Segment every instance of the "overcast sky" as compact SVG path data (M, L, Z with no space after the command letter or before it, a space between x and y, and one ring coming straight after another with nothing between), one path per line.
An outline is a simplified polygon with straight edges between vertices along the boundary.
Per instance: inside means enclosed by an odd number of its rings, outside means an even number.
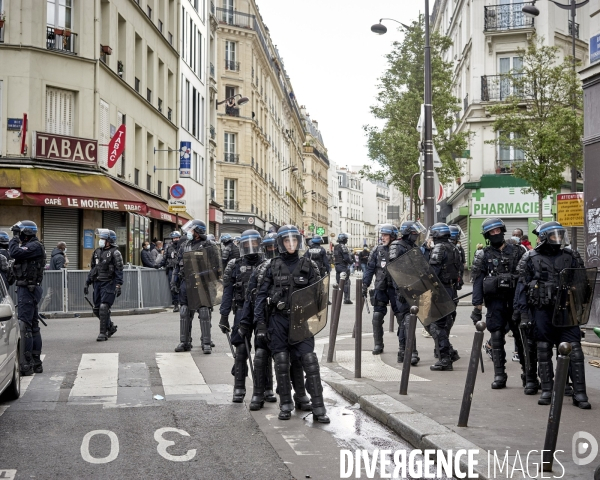
M277 45L292 83L295 95L300 105L305 105L312 119L317 120L331 160L340 166L361 165L369 162L363 125L375 123L369 109L374 103L377 90L378 79L386 68L385 54L390 51L392 42L402 40L402 34L397 31L395 22L383 22L388 28L388 33L382 36L372 33L369 28L381 18L393 18L405 24L417 19L419 12L424 9L423 1L417 0L256 0L264 21L269 29L273 43Z

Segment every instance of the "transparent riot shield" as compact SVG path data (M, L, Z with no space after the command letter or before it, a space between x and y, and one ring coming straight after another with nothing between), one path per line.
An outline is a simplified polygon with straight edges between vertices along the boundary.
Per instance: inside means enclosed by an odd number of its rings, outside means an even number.
M214 245L209 247L194 251L185 252L183 256L184 270L189 309L196 310L202 307L213 307L221 303L223 292L221 251L219 245Z
M553 316L552 322L555 327L566 327L582 325L588 322L591 309L597 272L597 267L592 268L568 268L561 271L559 277L559 284Z
M294 292L291 297L290 320L289 333L288 340L291 345L312 337L319 333L327 325L329 292L329 283L330 277L328 274L318 282L305 288Z
M387 264L386 268L389 274L396 283L402 295L411 306L417 306L419 310L418 317L423 325L426 326L454 312L456 307L453 301L431 267L424 258L419 248L413 248L400 257Z

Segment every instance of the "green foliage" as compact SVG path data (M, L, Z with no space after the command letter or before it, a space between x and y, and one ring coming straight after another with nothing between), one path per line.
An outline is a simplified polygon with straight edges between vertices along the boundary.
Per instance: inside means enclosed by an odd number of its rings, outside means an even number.
M583 157L582 152L583 118L581 114L583 99L581 84L577 75L573 70L572 58L568 57L562 62L558 63L557 47L543 45L543 39L533 36L526 50L520 49L517 54L523 58L523 66L521 70L508 73L501 79L501 88L513 93L501 103L487 108L494 117L493 128L498 134L496 139L488 142L498 145L511 146L522 151L524 159L514 164L514 175L527 181L530 186L523 191L537 194L540 200L555 191L559 190L565 181L564 174L575 160L578 170L582 169Z
M395 42L392 52L386 55L389 67L381 78L377 98L377 104L371 107L371 111L375 118L386 121L383 128L367 125L365 127L369 157L383 168L375 170L366 165L359 173L371 179L390 181L406 194L410 193L410 180L412 175L419 171L419 155L418 144L421 136L416 130L424 94L424 19L422 15L418 21L414 21L405 31L405 36L402 42ZM442 184L460 175L460 164L458 159L468 147L468 133L452 132L456 113L460 111L459 100L452 95L452 63L443 61L442 57L452 44L450 39L433 31L430 38L432 70L432 93L433 115L439 133L434 138L434 143L444 167L437 169Z

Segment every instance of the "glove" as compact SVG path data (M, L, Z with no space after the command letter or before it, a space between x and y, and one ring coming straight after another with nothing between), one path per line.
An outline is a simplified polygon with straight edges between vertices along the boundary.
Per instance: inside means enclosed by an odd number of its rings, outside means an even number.
M472 312L470 316L470 317L474 324L482 320L482 312L479 308L475 307Z
M267 327L265 323L266 322L257 322L256 327L256 336L257 340L268 340L268 334Z
M89 293L89 286L90 285L86 284L83 291L84 291L84 295L86 295L86 297Z
M175 294L179 294L180 291L176 284L172 283L170 285L171 292Z
M362 289L362 295L363 297L367 297L368 292L368 288L367 286L363 286Z
M247 325L243 324L240 324L238 327L238 331L239 335L243 338L247 337L249 334L248 328Z
M12 231L14 236L18 236L20 232L20 227L16 224L12 226L10 230Z
M119 285L117 285L115 290L116 296L117 298L121 296L122 291L121 290L121 286Z
M531 325L531 321L528 312L520 312L520 325L524 325L528 327Z
M222 315L219 323L219 327L224 334L230 332L231 328L229 323L228 316Z
M520 323L522 316L521 312L515 309L512 315L512 320L517 323Z

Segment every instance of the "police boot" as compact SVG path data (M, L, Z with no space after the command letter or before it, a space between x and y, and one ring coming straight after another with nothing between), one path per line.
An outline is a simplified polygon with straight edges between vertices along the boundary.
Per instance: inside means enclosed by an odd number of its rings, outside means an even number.
M192 320L189 314L189 309L187 305L182 305L180 311L180 344L175 348L175 352L190 351L192 347L191 342L191 326Z
M453 363L457 361L461 358L456 350L451 346L450 353L450 357Z
M176 301L173 306L173 312L175 313L180 311L180 308L178 303Z
M582 350L580 342L571 342L572 350L570 355L571 359L573 388L573 405L574 405L581 409L591 409L591 405L588 401L588 398L586 392L586 387L584 365L584 354Z
M430 366L430 370L435 371L453 371L453 365L451 360L449 356L446 356L442 355L440 359L434 365Z
M43 373L43 369L42 362L40 357L42 348L42 339L38 326L37 330L34 330L32 334L32 355L34 366L34 373L38 374Z
M526 348L528 349L529 363L529 369L526 368L525 374L525 378L524 393L527 395L533 395L537 394L540 387L540 384L537 377L537 344L532 341L528 341Z
M242 403L246 392L245 383L248 365L247 364L248 357L245 345L240 345L236 347L236 355L234 363L234 389L232 402L237 403Z
M397 363L401 364L404 362L405 352L405 348L401 346L400 345L399 350L397 356Z
M384 352L383 334L383 326L385 313L381 312L374 312L372 321L374 342L374 348L372 352L373 355L378 355Z
M287 420L291 418L291 413L294 409L294 404L291 391L290 370L290 365L289 352L278 352L273 356L275 364L275 372L278 386L277 388L280 399L280 412L278 416L279 420Z
M39 374L43 373L43 367L41 359L39 354L36 355L35 353L32 355L33 359L33 365L34 363L33 371L34 373Z
M201 337L202 349L204 354L211 354L212 350L211 333L210 334L211 326L211 319L209 309L206 307L201 307L199 311L199 317L201 332Z
M305 386L305 379L302 364L298 359L291 360L290 373L291 380L294 391L293 399L294 399L295 408L305 411L311 411L311 402L309 397L307 396Z
M277 401L276 396L273 391L273 367L272 356L269 354L267 358L266 378L265 389L265 402L273 403Z
M553 379L554 375L552 360L552 344L547 342L537 342L538 362L538 369L541 382L542 393L538 401L538 405L550 405L551 401L553 385L554 383Z
M313 352L309 352L301 357L302 366L306 374L306 389L311 396L311 400L313 417L320 423L330 423L330 419L326 414L326 410L323 397L323 389L320 376L320 372L317 355Z
M492 354L494 367L494 380L491 385L492 389L501 389L506 387L507 376L505 371L506 353L504 348L505 342L505 336L503 331L496 331L491 333Z
M263 407L265 399L265 390L267 370L267 361L270 360L268 353L265 349L259 348L255 352L254 363L253 392L249 408L253 411L259 410Z
M397 357L397 363L403 363L404 359L406 342L406 329L404 323L404 318L401 314L396 316L398 323L398 332L397 332L399 344L399 349Z
M108 338L107 333L109 318L109 312L108 314L109 309L108 304L104 303L100 305L98 316L99 316L100 331L96 341L106 341Z
M23 356L23 360L21 362L20 366L21 376L29 376L33 375L35 366L34 360L31 351L26 351Z
M111 310L109 308L108 315L107 334L108 338L110 338L117 332L118 326L112 322L111 314Z

